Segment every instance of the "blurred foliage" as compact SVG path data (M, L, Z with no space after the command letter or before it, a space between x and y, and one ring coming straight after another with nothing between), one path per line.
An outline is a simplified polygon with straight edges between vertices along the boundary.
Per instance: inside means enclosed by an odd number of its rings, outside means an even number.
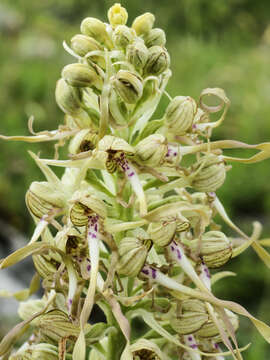
M133 1L123 0L122 5L127 7L129 14L129 23L138 15L146 11L153 12L157 17L156 25L166 30L168 41L167 46L171 54L173 75L167 90L172 95L191 95L197 100L202 89L208 87L223 87L232 102L230 110L224 123L215 133L216 139L229 138L252 143L270 141L270 109L269 105L270 83L270 2L265 0L257 2L250 0L232 0L222 1L200 0L139 0ZM74 34L78 33L81 20L89 15L106 20L105 14L114 1L91 0L2 0L0 6L0 106L1 112L0 133L7 135L28 134L27 121L30 115L35 115L34 130L39 131L46 129L52 130L63 121L63 115L55 104L54 95L55 84L64 65L73 61L70 55L64 52L61 44L63 40L68 41ZM42 175L26 152L28 148L35 152L41 151L43 157L54 156L50 144L33 144L15 143L0 141L0 216L26 233L30 233L33 226L24 203L24 194L32 180L43 180ZM261 220L266 227L265 234L270 234L269 221L265 215L270 209L270 160L254 165L233 165L232 171L228 172L226 183L218 193L231 215L242 221L245 229L246 218ZM238 260L233 261L228 267L239 274L235 280L228 279L216 285L217 295L247 304L249 309L270 323L268 298L269 294L269 273L250 250ZM249 323L243 321L244 335L240 340L242 344L253 336L254 345L247 353L245 360L270 358L266 344L253 331ZM242 151L234 151L230 154L246 156ZM163 111L168 102L164 98L162 102ZM246 230L251 233L250 224Z

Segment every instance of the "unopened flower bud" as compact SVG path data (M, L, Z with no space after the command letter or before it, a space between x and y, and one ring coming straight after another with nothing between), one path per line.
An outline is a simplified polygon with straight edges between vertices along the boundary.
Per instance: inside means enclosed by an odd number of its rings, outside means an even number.
M148 50L146 46L144 44L143 40L142 40L138 38L138 39L131 44L127 47L127 58L129 62L133 65L136 70L142 72L148 58Z
M67 83L64 79L61 79L57 81L55 93L56 102L63 112L69 115L74 116L82 112L80 90L69 85Z
M166 110L164 118L165 118L165 124L168 128L168 131L176 135L183 135L191 128L197 108L195 100L190 97L182 96L177 96L171 101Z
M142 35L146 34L152 29L155 19L154 15L148 12L135 18L134 22L133 20L132 28L136 31L137 35Z
M168 221L163 221L165 222L160 222L150 223L149 227L148 227L147 231L150 237L154 244L155 244L162 247L167 246L172 240L175 234L177 227L177 225L175 221L170 222Z
M50 255L34 255L32 256L33 262L38 274L44 279L51 275L55 274L61 262L59 262L55 259L51 256L50 258L51 252Z
M36 322L35 324L39 329L42 334L51 339L58 342L62 338L71 336L78 337L80 330L80 328L72 323L71 322L68 316L65 312L56 309L48 312L36 318Z
M153 167L162 165L165 159L165 157L168 151L168 147L166 139L163 135L159 134L154 134L145 138L138 143L135 148L135 155L137 160L144 165L151 166Z
M191 185L194 189L200 192L214 192L224 183L226 175L226 169L223 160L218 156L213 154L209 154L201 157L195 165L193 165L193 171L194 171L191 175L192 180Z
M149 50L148 58L144 69L144 74L147 75L159 75L169 68L170 64L170 57L167 51L164 47L158 46L152 46Z
M79 56L84 57L88 52L98 50L102 50L102 46L93 38L85 35L80 34L76 34L71 40L71 47Z
M62 71L62 76L67 83L72 86L77 87L89 87L94 86L101 90L102 86L102 81L100 77L98 76L96 72L87 65L86 64L74 63L75 64L70 64L64 67Z
M158 28L157 28L150 30L144 37L144 41L146 46L149 48L156 45L160 46L164 46L166 42L166 37L165 33L162 29Z
M133 359L140 360L162 360L164 357L161 352L161 351L158 346L154 343L146 339L140 339L133 344L129 347L129 348L133 356ZM122 359L125 360L125 359L126 358Z
M171 325L174 330L179 334L183 335L187 334L191 334L201 329L204 324L208 322L208 315L205 308L203 303L201 301L194 299L189 300L182 301L182 313L179 318L175 318L171 319Z
M9 357L10 360L57 360L59 359L58 352L58 347L51 344L45 343L38 343L40 344L36 344L28 345Z
M222 340L220 333L217 327L213 321L209 319L196 334L198 337L202 339L209 338L213 339L216 342L221 342ZM239 328L239 323L238 316L232 312L226 309L225 310L226 314L233 327L234 331L235 331ZM222 327L223 327L224 331L227 331L224 323L223 320L219 319L220 322Z
M94 132L88 129L84 129L80 131L72 138L72 139L69 145L69 150L70 154L77 154L81 152L85 152L91 150L92 150L96 147L98 140L98 135Z
M70 211L70 219L72 223L76 226L85 226L88 222L90 216L97 215L101 217L101 218L105 218L107 214L105 205L103 201L85 191L81 191L76 193L75 193L71 201L74 203Z
M118 25L125 25L127 21L128 17L128 15L127 10L118 3L115 3L108 11L108 17L110 24L114 27Z
M83 57L87 54L92 51L103 50L103 49L99 42L98 42L94 39L91 37L84 35L80 34L76 34L71 40L71 47L74 51L76 53L80 56ZM92 55L90 59L95 63L96 63L103 68L105 68L105 61L103 56L96 55Z
M120 259L119 257L118 267L117 271L121 274L128 276L136 276L141 270L144 265L147 255L152 243L150 239L142 239L138 237L126 237L121 240L118 248Z
M115 89L119 95L123 100L125 102L129 104L134 104L139 100L142 95L143 91L143 84L141 78L137 75L136 74L126 70L120 70L115 76L115 77L113 81L113 85Z
M23 301L19 303L18 313L19 317L23 320L27 320L33 316L35 314L43 310L46 304L46 300L44 299L36 299L34 300ZM33 325L35 325L37 322L35 318L31 323Z
M210 268L217 268L223 265L231 258L232 254L232 247L231 243L224 233L217 231L209 231L202 235L201 254L203 260L206 265Z
M118 26L117 26L112 35L113 42L116 47L122 49L126 49L127 46L132 42L134 38L134 34L130 28L124 25L120 25Z
M105 23L95 18L89 17L85 19L84 19L81 24L81 30L82 34L89 36L95 39L102 44L103 44L109 48L111 48L112 44L109 36L107 32Z
M40 218L44 215L46 215L53 209L63 209L66 203L64 193L60 192L61 191L55 189L53 185L47 182L33 182L30 187L26 194L25 200L28 208L32 214L39 218Z

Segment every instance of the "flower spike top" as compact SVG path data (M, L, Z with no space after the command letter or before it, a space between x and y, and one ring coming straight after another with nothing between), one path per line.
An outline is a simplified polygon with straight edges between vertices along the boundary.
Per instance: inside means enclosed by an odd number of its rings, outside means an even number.
M0 135L0 139L31 142L55 141L68 142L69 157L65 159L43 159L29 152L43 173L46 181L33 181L26 194L27 207L37 226L29 244L0 261L0 270L12 265L31 255L37 272L27 290L13 294L1 292L3 296L13 296L20 301L19 314L22 321L3 338L0 344L0 355L8 359L50 359L97 360L102 358L119 360L174 359L178 358L198 360L213 357L220 360L229 354L235 359L242 359L242 353L248 346L239 349L235 332L240 328L238 315L248 317L266 341L270 344L270 328L236 303L219 299L214 294L215 282L234 273L222 271L222 266L251 246L269 269L270 256L259 240L262 226L255 221L253 233L249 236L239 229L229 218L216 193L226 180L226 174L233 162L251 163L270 158L270 143L251 145L233 140L212 141L212 133L225 119L230 103L224 91L218 88L205 88L196 99L181 93L170 96L165 89L172 74L170 67L170 56L166 48L166 34L158 25L154 15L148 12L140 15L128 25L128 11L117 2L108 11L108 22L88 16L81 22L80 31L63 46L74 58L71 64L65 66L56 85L55 97L58 105L65 115L65 126L60 124L56 130L34 133L32 128L33 118L28 119L31 136L7 136ZM243 159L226 156L223 151L230 148L257 149L256 155ZM134 317L140 317L148 329L146 334L130 337ZM227 236L216 221L217 214L238 234L236 238ZM94 318L98 306L106 315L106 322L89 323L90 314ZM159 120L153 117L162 97L168 101ZM30 325L32 334L18 350L17 341ZM39 287L41 277L44 294L41 300L28 299ZM61 180L53 173L54 165L64 168ZM218 106L209 106L206 101L211 97L218 101ZM211 121L213 113L219 113L219 120ZM220 343L224 343L225 351L221 351Z

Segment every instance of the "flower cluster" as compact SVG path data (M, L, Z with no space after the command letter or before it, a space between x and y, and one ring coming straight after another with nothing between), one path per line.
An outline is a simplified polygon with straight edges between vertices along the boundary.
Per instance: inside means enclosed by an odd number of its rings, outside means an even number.
M211 141L212 131L223 122L230 103L223 90L218 88L209 88L202 91L198 102L189 96L177 96L172 99L165 89L171 75L169 54L165 47L166 37L163 30L154 27L155 16L148 12L136 18L130 28L126 25L128 17L127 10L115 3L108 11L108 23L89 17L82 21L80 34L75 35L64 47L78 61L64 67L56 88L56 102L65 114L65 123L56 130L36 133L28 137L0 137L9 140L21 140L30 142L57 141L56 150L67 140L69 157L65 160L57 159L42 159L30 153L47 180L32 183L26 194L26 205L37 226L29 244L1 261L0 268L5 268L31 255L37 272L28 290L12 295L21 301L18 312L22 322L9 332L0 343L0 355L11 360L27 359L122 360L157 359L203 359L209 356L220 360L230 354L235 359L241 359L244 348L238 347L235 333L239 326L238 315L247 316L266 340L270 343L270 327L252 316L238 304L216 298L212 291L212 284L232 273L219 270L223 265L251 246L269 268L270 257L259 241L261 226L256 221L251 237L244 234L230 219L215 192L223 185L231 162L253 163L269 157L270 144L249 145L233 140ZM223 148L250 148L260 151L249 159L234 158L224 155ZM142 318L146 327L145 334L131 341L132 321L136 316ZM89 319L94 305L100 307L106 316L107 322L90 324ZM217 214L238 234L236 238L228 237L214 219ZM156 120L155 112L163 95L169 101L162 118ZM19 349L13 351L13 346L30 325L31 335ZM27 299L38 289L41 278L44 291L42 300ZM51 166L64 167L64 172L60 180L52 171ZM207 98L213 98L219 103L214 106L206 104ZM213 113L221 114L217 121L210 120ZM220 343L224 344L228 351L221 351ZM213 275L210 269L218 269Z

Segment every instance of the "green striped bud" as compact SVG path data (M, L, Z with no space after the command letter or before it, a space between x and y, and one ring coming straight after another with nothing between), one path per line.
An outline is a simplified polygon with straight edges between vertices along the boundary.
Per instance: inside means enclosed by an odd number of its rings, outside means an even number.
M104 44L106 47L111 48L112 44L109 36L106 29L106 24L95 18L89 17L85 19L84 19L81 24L81 30L82 34L89 36L95 39L102 44Z
M152 243L150 239L142 239L138 237L126 237L121 240L118 248L119 256L119 260L117 269L118 273L128 276L136 276L141 270L144 265L149 250L150 250Z
M38 274L44 279L51 275L55 274L60 265L61 262L57 261L54 257L50 251L49 255L34 255L32 256L33 262Z
M14 354L9 357L10 360L57 360L59 359L58 354L58 347L51 344L45 343L38 343L40 344L36 344L28 345L19 350L18 352Z
M51 210L56 209L62 209L65 207L66 203L65 195L54 187L53 185L47 182L33 182L30 187L26 194L25 201L26 199L26 204L30 212L38 218L48 214Z
M66 82L70 85L74 87L89 87L94 86L99 89L103 88L102 87L102 81L101 79L94 70L87 65L86 64L74 63L75 64L70 64L64 67L62 71L62 76Z
M165 33L162 29L158 28L157 28L150 30L144 37L144 41L146 46L149 48L156 45L161 46L165 46L166 42L166 37Z
M138 36L146 34L152 29L155 19L154 15L148 12L135 18L135 19L133 22L132 27L136 32Z
M178 135L183 135L191 128L197 108L195 100L190 97L186 96L177 96L171 101L166 110L164 118L165 118L165 124L167 127L169 132Z
M159 75L169 68L170 64L170 57L167 51L164 47L158 46L151 46L153 47L149 48L149 53L147 61L144 70L144 74L147 75Z
M219 231L209 231L202 235L200 250L200 255L205 264L210 268L217 268L223 265L231 258L232 254L232 245L230 241L225 234ZM195 250L199 240L192 240L191 243L191 247Z
M143 40L139 39L136 40L131 44L127 47L127 57L128 61L132 64L137 71L142 72L148 58L148 50L147 48L144 44Z
M150 223L150 224L147 230L148 233L150 237L154 244L155 244L162 247L166 246L172 241L175 234L177 228L177 224L175 220L174 220L170 222L169 221Z
M137 75L136 74L126 70L120 70L115 76L112 83L115 89L118 94L122 99L122 100L128 104L134 104L139 100L142 95L143 91L143 86L142 79Z
M74 116L81 113L82 112L81 103L81 99L80 90L69 85L67 83L64 79L61 79L57 81L55 93L56 102L63 112L69 115Z
M165 157L168 151L168 147L166 138L162 135L158 134L154 134L145 138L138 143L135 148L135 155L137 160L144 165L151 166L151 167L160 166L164 163Z
M38 313L44 309L46 304L46 300L44 299L37 299L33 300L23 301L19 303L18 313L19 317L23 320L27 320L33 316L34 314ZM31 323L32 325L36 325L37 321L37 319L33 319Z
M90 52L95 51L102 51L103 47L96 40L91 37L85 35L77 34L71 40L71 47L74 51L76 53L80 56L83 57ZM103 68L105 68L105 61L103 56L95 55L93 55L89 58L95 63L96 63Z
M36 325L39 329L42 334L48 338L58 342L65 337L73 337L74 339L79 336L80 328L72 323L71 322L68 315L64 311L54 309L36 318Z
M93 38L85 35L80 34L76 34L71 40L71 47L79 56L83 57L88 53L92 51L98 50L102 50L102 46Z
M134 34L130 28L124 25L121 25L117 26L112 35L113 42L116 47L125 50L128 45L132 42L134 38Z
M221 187L225 180L226 174L226 170L225 165L223 161L219 156L213 154L209 154L200 158L197 163L192 166L193 171L190 176L191 182L191 186L196 190L200 192L214 192L220 187Z
M191 334L196 332L201 329L203 325L207 323L208 319L208 315L202 304L195 303L194 300L183 300L182 314L177 318L172 318L170 323L172 327L177 333L182 335ZM184 304L189 301L193 302L190 304Z

